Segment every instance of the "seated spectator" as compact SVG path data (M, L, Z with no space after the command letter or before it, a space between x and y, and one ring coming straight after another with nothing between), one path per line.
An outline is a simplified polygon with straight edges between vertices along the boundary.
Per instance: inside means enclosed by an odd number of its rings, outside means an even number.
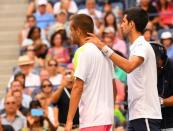
M55 23L51 26L49 27L48 36L49 41L50 40L52 35L57 31L60 30L64 30L64 28L67 32L68 28L67 30L68 26L67 17L67 12L65 10L62 10L58 11L55 15Z
M65 74L65 76L60 86L53 94L51 98L51 102L55 104L58 107L59 111L59 126L58 131L64 131L64 127L67 119L68 109L69 108L70 96L71 90L73 86L74 79L73 75L73 71L71 70L67 70ZM79 111L78 109L73 120L73 124L72 128L73 130L71 131L78 131L79 123Z
M38 9L36 13L34 13L35 19L36 17L37 25L39 28L47 30L50 25L54 22L54 18L53 14L48 13L46 9L47 1L48 0L38 0Z
M31 15L35 12L37 11L37 7L39 0L31 0L28 6L27 11L27 15ZM53 11L51 3L47 2L46 7L46 11L49 13L53 13Z
M70 60L69 53L67 49L63 47L63 44L65 40L64 41L63 34L61 32L61 30L60 30L56 32L52 35L50 42L52 47L48 50L47 58L48 60L53 58L54 59L58 62L59 65L66 65L69 61Z
M35 65L35 69L36 67L39 71L40 69L40 68L44 66L44 59L39 58L36 56L35 49L34 45L31 45L27 46L26 50L26 54L30 59L34 61Z
M78 12L78 14L86 14L92 17L92 18L94 22L94 24L96 25L97 21L101 19L103 18L101 17L103 17L101 12L100 11L96 9L96 1L94 0L86 0L85 8L84 9L80 9ZM96 26L95 27L95 32L97 32L98 28L97 30Z
M78 9L78 8L74 0L60 0L59 2L55 3L54 8L54 13L55 15L58 11L63 10L65 10L68 14L68 18L70 14L74 14L77 13Z
M161 28L166 29L173 28L173 4L167 0L158 0L157 2L157 6L159 14L159 24Z
M112 4L108 1L106 2L104 2L103 9L104 14L108 14L106 13L112 12ZM104 16L105 16L106 15L104 15Z
M22 93L22 106L26 108L29 108L29 104L32 99L30 96L24 93L24 88L23 84L19 81L17 80L13 80L15 81L12 81L10 88L9 88L7 93L8 95L12 95L13 92L17 91L21 91ZM1 100L0 109L4 109L4 98Z
M118 31L116 19L115 15L111 12L109 12L105 14L104 19L104 24L101 26L100 31L101 36L105 30L105 28L110 27L111 27L115 30L113 31L116 32Z
M21 71L25 76L25 87L29 89L28 90L32 91L33 89L34 88L40 86L40 80L38 75L36 75L33 73L32 72L34 68L34 62L26 55L24 56L20 56L18 60L18 64L19 68ZM9 79L8 87L10 87L10 83L14 80L14 76L15 75L11 76L10 81Z
M155 6L153 6L151 1L149 0L140 0L140 3L139 4L141 8L148 12L149 16L149 22L150 22L155 25L158 24L159 17L158 16L158 12Z
M163 45L166 49L167 50L167 54L168 58L172 59L173 61L173 37L171 33L172 32L163 32L161 35L161 40L160 41L162 45L163 43Z
M47 117L51 122L54 126L56 129L58 126L58 108L53 106L52 104L51 106L51 102L50 100L52 95L53 87L52 83L47 79L46 81L46 79L42 81L41 87L41 91L37 96L36 94L36 99L39 100L40 103L43 110L44 110L45 114Z
M49 119L44 115L44 111L42 110L40 102L36 100L32 100L34 101L31 101L29 110L30 110L29 114L27 118L27 126L29 130L34 131L41 131L45 130L54 131L56 130L52 124L51 123Z
M118 51L122 53L126 58L128 54L127 53L127 46L124 40L120 39L116 33L115 32L113 27L108 27L104 29L106 30L104 31L107 37L111 38L112 40L112 47L113 49Z
M48 47L50 46L48 41L45 39L41 38L41 29L39 27L33 26L34 27L30 27L32 28L30 29L27 37L22 43L22 47L26 47L26 46L34 44L36 41L40 41Z
M1 116L0 119L0 131L15 131L13 127L10 125L6 125L8 124L4 125L3 125L1 121Z
M49 73L49 79L53 85L54 86L56 87L60 85L62 78L62 74L58 72L58 62L54 59L52 59L48 61L48 64L47 69Z
M17 111L18 111L16 99L12 96L7 96L5 99L4 105L5 109L5 113L2 115L1 116L2 120L2 124L4 124L11 125L15 130L16 131L21 130L26 127L26 121L25 117L18 114Z
M152 30L150 29L145 29L143 34L146 41L153 41L152 38Z

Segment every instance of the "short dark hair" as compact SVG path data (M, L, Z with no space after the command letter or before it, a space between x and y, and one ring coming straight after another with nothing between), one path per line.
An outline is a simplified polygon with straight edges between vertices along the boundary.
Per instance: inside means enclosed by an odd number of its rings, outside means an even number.
M87 33L93 33L94 31L94 23L91 17L85 14L75 14L77 15L73 15L70 19L72 21L73 21L72 27L75 29L79 29L78 28L82 31L84 35L87 35Z
M135 8L131 8L125 11L124 14L124 15L128 15L127 16L128 23L129 22L133 21L135 24L136 29L138 32L143 33L144 30L148 22L148 15L146 11L141 8L137 7L133 7Z

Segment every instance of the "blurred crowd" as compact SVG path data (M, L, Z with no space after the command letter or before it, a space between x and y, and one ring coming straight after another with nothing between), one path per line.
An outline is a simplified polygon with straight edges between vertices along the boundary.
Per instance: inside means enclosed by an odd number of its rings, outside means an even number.
M162 43L167 50L168 57L173 60L173 0L128 0L130 1L122 0L29 0L28 5L26 19L25 23L18 36L18 42L20 49L20 54L17 65L13 69L12 74L6 89L6 95L1 101L0 112L1 116L0 121L3 125L11 125L15 131L31 129L32 130L46 130L50 129L51 131L60 130L65 124L68 108L71 88L72 88L74 78L73 77L74 68L73 67L73 57L77 48L78 48L77 44L73 44L70 39L70 33L69 24L70 16L77 13L82 13L90 15L93 18L95 26L95 33L110 47L123 57L127 58L129 49L127 39L123 37L120 27L121 18L125 9L134 6L139 6L148 12L149 16L149 22L144 32L144 36L147 41L154 41ZM116 66L115 65L115 70L117 94L114 113L115 117L115 129L123 131L126 126L127 112L126 95L127 83L126 79L127 75L123 70ZM78 129L79 121L79 116L77 112L74 122L74 130Z

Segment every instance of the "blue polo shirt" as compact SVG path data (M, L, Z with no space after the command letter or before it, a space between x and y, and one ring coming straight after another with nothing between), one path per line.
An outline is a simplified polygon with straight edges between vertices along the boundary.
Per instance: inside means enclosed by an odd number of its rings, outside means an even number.
M47 12L44 14L40 14L40 12L36 12L35 14L34 12L35 19L36 17L37 25L38 27L42 29L45 29L53 23L54 23L54 18L53 14L47 13Z

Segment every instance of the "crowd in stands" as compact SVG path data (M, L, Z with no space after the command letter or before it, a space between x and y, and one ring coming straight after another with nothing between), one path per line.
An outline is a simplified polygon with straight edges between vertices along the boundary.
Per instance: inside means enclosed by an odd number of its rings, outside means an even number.
M148 12L149 16L149 22L144 33L144 36L147 41L154 41L162 43L167 50L168 57L173 60L173 0L132 0L133 2L129 3L124 0L30 0L28 4L26 19L23 27L18 36L18 40L20 56L19 55L17 66L13 68L13 71L6 90L7 91L5 97L1 100L0 113L1 114L0 121L3 125L11 125L14 130L17 131L28 128L33 129L47 130L48 128L52 131L58 130L65 125L69 103L70 93L73 83L74 78L73 77L74 68L73 64L73 57L78 46L70 41L70 33L69 24L70 16L77 13L83 13L89 15L93 18L95 26L95 33L110 47L123 57L127 58L129 49L128 40L122 36L120 26L121 18L124 10L128 7L133 6L139 6ZM123 131L126 126L127 110L126 98L127 80L126 81L127 74L121 69L115 65L115 70L117 94L114 113L115 117L115 129ZM75 116L73 130L77 129L79 124L79 116L78 112Z

